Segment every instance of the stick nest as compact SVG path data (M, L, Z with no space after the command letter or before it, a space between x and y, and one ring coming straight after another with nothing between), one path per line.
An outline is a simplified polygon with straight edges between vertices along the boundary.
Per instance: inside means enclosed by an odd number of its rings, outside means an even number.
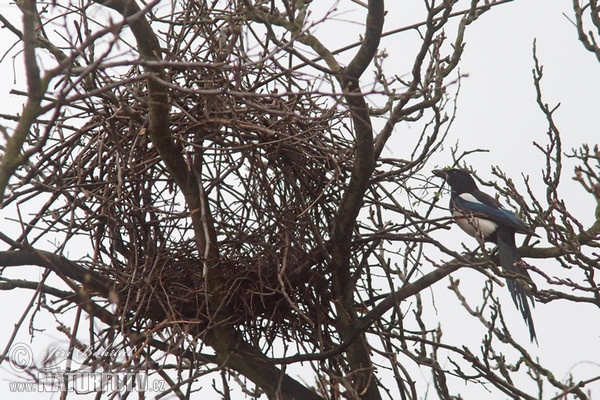
M305 335L334 314L325 305L330 304L324 254L342 183L349 174L348 160L352 156L351 145L344 133L343 116L331 100L315 94L313 81L282 75L270 84L260 80L275 73L262 65L241 73L233 69L217 70L171 67L166 75L182 89L170 88L171 135L186 160L189 170L202 186L209 201L209 210L216 229L219 260L217 267L227 284L223 288L225 305L234 317L231 323L242 324L246 332L260 332L263 337ZM183 197L152 144L147 129L147 89L143 80L132 79L130 83L106 94L101 102L86 101L82 115L94 115L80 128L67 133L64 127L57 127L56 141L43 152L34 169L45 172L37 183L66 199L60 207L42 211L40 218L72 218L68 239L84 236L91 240L95 255L90 255L93 267L114 281L121 315L129 321L148 318L156 322L185 320L204 326L211 320L206 308L203 254L199 254ZM292 80L296 94L278 94L288 91ZM124 78L135 77L138 71L133 70Z

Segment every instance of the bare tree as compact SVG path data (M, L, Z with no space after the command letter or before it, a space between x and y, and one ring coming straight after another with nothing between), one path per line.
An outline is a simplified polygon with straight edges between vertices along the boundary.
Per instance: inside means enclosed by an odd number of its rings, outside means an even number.
M94 371L147 373L167 384L161 394L189 398L208 385L226 400L235 389L250 397L278 399L460 398L465 382L514 398L530 399L571 394L585 399L588 381L559 380L510 334L494 290L507 275L496 266L493 248L463 252L436 241L436 234L449 228L451 217L437 218L439 182L430 183L430 172L454 118L454 99L461 79L457 69L464 47L464 33L470 24L506 1L424 1L425 20L385 32L386 11L382 0L354 1L364 20L346 47L331 50L317 33L335 21L335 7L317 19L318 1L197 0L139 3L133 0L103 0L77 2L20 0L23 25L0 15L1 24L14 34L15 45L2 59L24 65L27 90L12 90L25 99L19 115L2 115L5 121L0 186L4 211L21 231L1 231L2 290L33 293L0 359L10 363L10 348L28 320L32 336L41 313L53 316L68 343L68 359L76 349L86 354L85 364ZM519 196L512 180L497 169L498 182L491 183L544 240L528 241L519 250L526 259L556 259L565 271L577 271L580 279L551 276L528 264L533 281L523 283L538 302L566 301L600 306L597 281L600 211L590 227L577 220L565 206L560 190L563 151L552 108L542 100L542 69L536 59L534 79L539 105L548 122L548 143L538 145L548 161L544 172L545 198L537 198L526 178L527 197ZM423 291L441 288L445 279L467 312L485 328L479 342L454 343L443 340L444 326L430 321L435 305ZM405 32L419 32L420 41L407 75L385 68L384 37L403 41ZM571 155L580 161L574 177L597 202L600 198L599 150L585 145ZM488 278L478 304L469 303L450 274L460 269L474 269ZM586 14L600 30L596 1L584 6L573 2L580 38L590 51L600 54L593 34L585 34ZM414 126L411 137L394 142L409 158L389 158L385 149L400 123ZM39 266L39 279L12 278L10 271L23 266ZM23 376L35 379L45 365L32 364ZM453 150L456 165L464 166L470 153ZM419 382L424 369L431 375L431 387L425 389Z

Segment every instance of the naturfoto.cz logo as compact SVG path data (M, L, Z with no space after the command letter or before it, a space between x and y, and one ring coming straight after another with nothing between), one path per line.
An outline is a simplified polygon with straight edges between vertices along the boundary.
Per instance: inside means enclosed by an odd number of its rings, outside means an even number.
M42 362L42 366L36 366L33 352L28 344L18 343L13 345L7 355L10 368L19 376L34 378L34 380L9 382L9 391L14 392L73 392L80 394L99 392L109 393L140 392L161 392L165 390L166 383L161 379L149 381L147 373L142 371L116 370L108 372L96 370L92 371L90 367L84 364L86 354L79 352L78 354L70 353L63 348L55 347L49 349L47 355Z

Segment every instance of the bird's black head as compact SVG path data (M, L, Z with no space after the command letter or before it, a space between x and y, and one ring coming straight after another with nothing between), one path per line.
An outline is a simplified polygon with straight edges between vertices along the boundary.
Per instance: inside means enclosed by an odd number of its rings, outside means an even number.
M458 194L465 193L469 193L478 190L477 186L474 180L468 171L460 169L448 168L450 169L434 170L432 172L433 174L444 179L450 186L452 191Z

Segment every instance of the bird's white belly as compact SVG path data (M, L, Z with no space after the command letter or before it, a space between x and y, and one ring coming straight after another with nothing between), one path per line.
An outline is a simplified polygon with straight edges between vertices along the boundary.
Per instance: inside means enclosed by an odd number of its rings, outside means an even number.
M497 224L492 221L461 213L455 210L453 214L459 227L465 231L465 232L474 237L481 237L485 238L494 233L498 226Z

